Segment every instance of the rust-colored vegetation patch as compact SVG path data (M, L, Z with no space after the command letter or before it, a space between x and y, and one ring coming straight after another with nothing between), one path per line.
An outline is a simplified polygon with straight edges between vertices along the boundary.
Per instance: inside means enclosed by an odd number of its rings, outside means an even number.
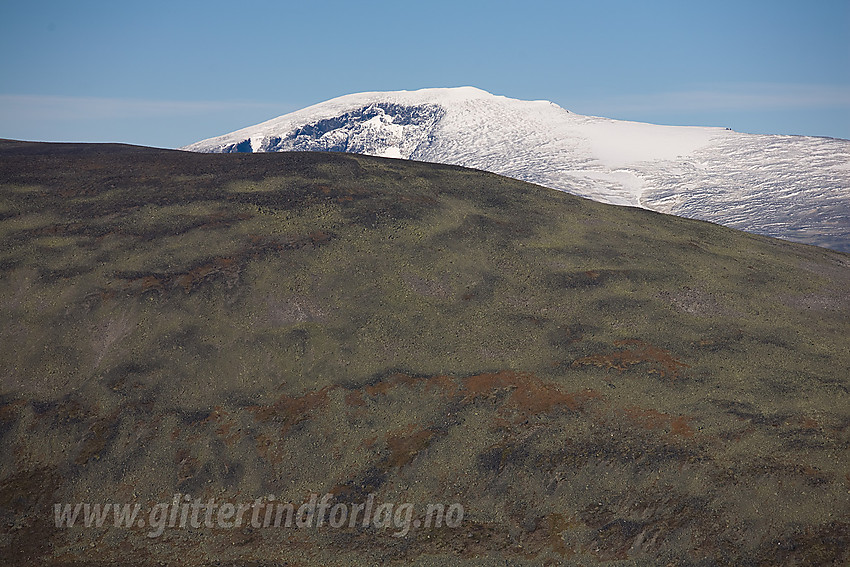
M352 390L346 394L345 398L345 402L348 406L353 407L361 407L366 406L366 403L362 396L361 392L357 390Z
M534 415L548 412L560 406L576 411L588 400L601 397L599 393L592 390L574 393L563 392L557 385L545 382L532 373L504 370L499 372L478 374L462 378L456 378L444 375L429 377L420 377L397 373L363 388L363 394L370 397L388 394L392 390L400 386L415 387L424 387L425 391L437 391L445 398L469 404L482 399L500 399L502 408L527 415ZM347 404L354 406L361 405L364 398L353 395L354 391L346 397Z
M445 396L453 396L457 395L459 386L456 379L450 376L444 375L436 375L438 376L429 377L426 382L426 391L430 391L435 390L442 391Z
M457 380L450 376L441 375L429 377L425 376L417 376L396 372L374 383L364 386L360 392L365 395L373 398L382 395L386 395L399 386L416 387L424 387L425 391L439 390L445 398L452 398L456 397L459 387ZM359 405L353 395L348 401L354 405Z
M236 259L231 257L224 257L220 258L216 258L211 262L199 266L178 277L176 283L183 288L186 293L190 293L197 286L211 278L220 275L235 275L238 270Z
M619 371L624 371L634 366L644 363L649 365L648 373L657 374L663 378L668 377L674 380L680 377L680 369L689 368L688 365L674 358L670 352L646 342L637 339L618 340L613 344L620 349L610 353L590 355L575 360L571 366L575 367L590 365L608 369L615 369Z
M372 397L380 395L385 395L393 389L401 385L413 386L424 380L423 378L409 375L402 373L395 373L373 384L368 385L363 388L363 392L367 395Z
M218 436L222 438L225 444L229 446L233 446L238 441L240 434L238 423L232 415L220 406L216 406L213 410L201 423L211 423L215 424L215 431Z
M668 414L652 409L641 408L636 406L632 406L623 409L623 414L632 422L643 428L651 430L667 429L671 435L677 435L685 437L689 437L693 436L694 432L689 423L693 418L681 415L677 416Z
M233 255L216 257L201 263L185 271L165 273L132 274L116 274L116 278L124 281L121 287L128 295L143 295L150 292L165 293L173 289L181 289L188 294L204 285L217 281L224 281L231 288L238 279L248 261L268 253L281 253L310 246L316 247L326 244L334 238L334 234L326 231L318 230L305 235L294 235L279 237L271 237L256 235L249 236L247 245L239 252ZM100 296L105 298L109 295L104 292Z
M250 406L246 408L253 413L257 421L264 423L270 422L281 423L280 435L284 436L296 425L311 417L313 410L326 405L328 393L334 388L329 385L320 390L308 393L302 396L296 397L284 395L271 405L261 406Z
M387 443L390 453L385 463L386 469L403 467L415 458L418 453L428 447L435 433L428 429L417 429L412 425L405 430L397 433L387 435Z
M527 558L538 558L542 555L549 555L553 553L561 557L568 557L576 555L577 551L574 541L568 546L564 536L575 531L581 531L584 526L581 522L569 516L555 512L538 518L533 528L527 531L521 532L520 539L513 551L515 555ZM543 565L558 565L559 561L555 557L543 563ZM524 523L522 518L514 518L514 522L520 525Z
M573 519L558 513L552 513L547 518L546 527L546 538L552 550L561 556L574 554L575 550L568 548L565 544L562 534L566 531L579 526L580 523Z
M182 288L187 294L200 286L221 277L236 278L241 268L238 259L233 257L218 257L194 267L185 272L148 274L136 276L117 276L124 281L123 288L125 292L131 295L143 295L151 292L164 293L176 288Z
M571 410L576 410L586 400L599 397L599 394L590 390L580 393L564 393L553 384L545 383L531 373L521 373L510 371L502 371L497 373L477 375L466 378L463 382L464 401L473 401L480 398L489 398L501 392L510 392L504 406L531 415L543 413L550 411L557 406L564 406Z

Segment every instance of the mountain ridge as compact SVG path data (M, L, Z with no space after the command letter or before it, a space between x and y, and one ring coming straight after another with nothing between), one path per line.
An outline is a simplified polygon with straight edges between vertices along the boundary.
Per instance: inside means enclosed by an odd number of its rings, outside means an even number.
M576 194L606 203L633 206L714 222L753 232L850 252L850 149L850 141L832 138L745 134L720 127L664 126L574 114L549 101L523 101L492 94L472 86L411 91L369 92L342 96L227 134L185 146L183 150L216 153L286 151L338 151L458 165L480 169Z

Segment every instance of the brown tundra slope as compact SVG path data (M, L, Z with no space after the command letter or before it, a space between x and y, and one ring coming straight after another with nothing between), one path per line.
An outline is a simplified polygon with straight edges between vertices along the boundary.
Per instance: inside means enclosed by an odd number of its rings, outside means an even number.
M125 146L21 143L0 141L0 560L3 565L844 565L850 553L850 256L642 210L605 205L513 180L464 168L340 154L205 155ZM140 507L130 527L110 515L86 528L83 507L73 527L57 524L57 513L78 503ZM371 520L331 524L331 512L363 515L373 505ZM327 495L327 509L308 517L311 495ZM289 508L302 527L273 524Z

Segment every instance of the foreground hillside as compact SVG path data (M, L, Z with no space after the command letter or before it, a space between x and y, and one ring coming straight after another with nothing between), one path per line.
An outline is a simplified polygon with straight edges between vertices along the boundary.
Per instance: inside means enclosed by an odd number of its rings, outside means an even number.
M343 154L208 155L122 146L0 142L0 456L0 563L24 565L124 564L245 565L511 564L838 565L850 560L850 256L639 209L610 206L498 176L455 167ZM189 524L176 503L306 503L331 492L331 505L394 504L392 526L262 527L268 505L240 526ZM141 504L133 527L56 527L56 503ZM456 512L450 525L424 527L426 506L437 503Z

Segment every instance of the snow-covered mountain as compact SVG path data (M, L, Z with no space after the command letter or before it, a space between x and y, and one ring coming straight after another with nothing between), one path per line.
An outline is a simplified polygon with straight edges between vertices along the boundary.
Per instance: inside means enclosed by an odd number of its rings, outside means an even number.
M558 189L607 203L636 206L687 217L707 220L752 232L850 251L850 141L830 138L743 134L723 128L663 126L578 115L547 101L523 101L495 95L470 87L355 94L336 98L242 130L189 145L184 150L208 152L337 151L460 165L476 168Z

